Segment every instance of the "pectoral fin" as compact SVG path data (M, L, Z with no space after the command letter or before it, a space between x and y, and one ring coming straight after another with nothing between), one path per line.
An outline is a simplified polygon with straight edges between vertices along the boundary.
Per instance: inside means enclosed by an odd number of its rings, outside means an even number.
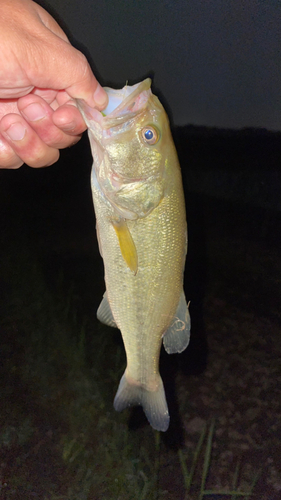
M182 292L178 307L175 315L170 326L164 335L163 340L164 348L168 354L177 353L184 351L187 346L189 342L190 336L190 317L187 303L185 297L183 290Z
M129 229L125 220L122 218L120 222L113 222L113 226L117 235L122 256L123 256L124 260L131 271L136 275L138 268L138 260L137 251L132 237Z
M105 292L101 303L97 311L97 317L100 321L108 326L114 327L116 328L117 326L115 321L108 301L106 292Z

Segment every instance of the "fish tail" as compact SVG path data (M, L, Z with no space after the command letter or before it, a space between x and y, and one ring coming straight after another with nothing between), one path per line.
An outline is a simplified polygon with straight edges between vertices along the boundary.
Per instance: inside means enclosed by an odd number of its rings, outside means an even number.
M170 419L165 394L163 383L159 374L159 380L158 389L155 391L149 391L143 386L131 383L127 380L125 372L121 379L114 401L114 407L116 411L121 411L129 406L141 405L150 424L155 430L164 431L168 430Z

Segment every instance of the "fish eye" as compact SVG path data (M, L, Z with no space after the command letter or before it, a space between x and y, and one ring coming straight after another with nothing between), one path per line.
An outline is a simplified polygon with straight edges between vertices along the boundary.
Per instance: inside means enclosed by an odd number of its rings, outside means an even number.
M158 142L160 135L156 128L155 128L151 126L146 126L148 127L144 127L141 131L141 134L142 138L147 144L152 145L156 144Z

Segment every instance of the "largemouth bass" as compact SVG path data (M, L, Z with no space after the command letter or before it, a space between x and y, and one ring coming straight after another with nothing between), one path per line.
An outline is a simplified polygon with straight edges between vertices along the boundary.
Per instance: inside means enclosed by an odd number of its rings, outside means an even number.
M187 246L187 231L183 190L180 168L166 113L158 98L151 91L151 79L146 79L141 83L118 90L106 88L109 98L108 107L101 113L86 106L84 102L79 101L78 105L86 122L94 161L92 170L91 181L99 247L104 263L106 291L97 313L99 321L121 330L127 357L127 366L114 400L114 407L118 412L131 405L141 405L152 427L165 432L169 425L169 414L163 385L159 370L159 358L162 339L167 353L183 352L189 341L190 319L183 288L183 276Z

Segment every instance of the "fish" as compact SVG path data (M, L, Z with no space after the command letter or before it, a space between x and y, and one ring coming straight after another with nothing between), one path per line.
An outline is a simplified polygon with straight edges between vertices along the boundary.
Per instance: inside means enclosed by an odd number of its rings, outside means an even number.
M187 247L187 227L184 195L180 167L167 115L159 99L151 92L151 78L131 86L126 84L122 89L105 88L109 99L107 108L101 112L91 108L82 100L78 100L78 107L86 122L94 163L90 174L99 250L104 262L105 292L96 317L107 326L120 328L126 353L127 366L120 382L114 401L114 407L118 412L133 405L141 405L149 422L154 429L164 432L168 429L170 418L163 383L159 371L159 359L162 342L167 353L180 353L188 346L190 334L190 315L183 288L183 279Z

